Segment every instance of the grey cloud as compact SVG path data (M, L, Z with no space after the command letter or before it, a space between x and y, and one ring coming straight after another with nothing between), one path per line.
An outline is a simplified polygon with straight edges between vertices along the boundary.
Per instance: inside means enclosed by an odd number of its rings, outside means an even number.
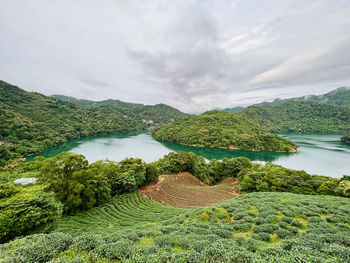
M79 80L86 84L90 86L99 87L106 87L110 84L106 84L108 83L102 81L89 79L79 78Z
M79 98L98 99L113 98L144 103L167 103L186 111L196 111L250 104L279 97L288 97L323 93L339 86L350 86L350 53L348 49L350 42L350 2L346 0L321 0L317 1L299 0L248 0L244 1L232 0L186 0L163 1L68 0L52 1L29 0L24 2L19 0L3 0L0 12L0 78L28 89L46 94L61 93Z

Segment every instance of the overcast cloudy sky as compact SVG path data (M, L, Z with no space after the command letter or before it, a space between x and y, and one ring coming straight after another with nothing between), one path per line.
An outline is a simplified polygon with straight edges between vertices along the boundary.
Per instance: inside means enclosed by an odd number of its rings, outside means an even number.
M148 104L166 103L188 112L206 110L217 107L243 106L279 97L284 98L312 94L321 94L341 86L350 86L350 0L201 0L136 1L132 0L0 0L0 79L17 85L29 91L37 91L47 95L58 94L97 100L111 98Z

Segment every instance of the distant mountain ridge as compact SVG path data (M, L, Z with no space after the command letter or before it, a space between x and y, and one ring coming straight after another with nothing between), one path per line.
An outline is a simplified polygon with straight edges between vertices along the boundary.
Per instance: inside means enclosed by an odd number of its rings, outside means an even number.
M70 97L61 96L60 99L47 96L34 92L28 92L4 81L0 81L0 159L10 159L40 152L47 148L52 147L68 140L86 136L141 130L148 128L156 124L168 122L188 115L176 109L164 104L158 104L153 106L129 103L113 100L109 100L94 104L87 100L83 101ZM3 158L1 156L7 156Z
M288 101L279 105L251 106L236 114L243 116L256 123L264 130L274 132L291 132L312 133L335 134L343 134L350 133L350 107L333 105L329 104L306 101Z
M276 106L290 101L303 102L314 102L333 105L340 106L350 107L350 87L340 87L327 93L319 95L308 95L286 99L282 99L278 98L270 102L265 101L263 102L251 105L252 106ZM235 107L229 108L222 109L222 110L233 113L237 113L246 108L244 107L239 106Z
M84 107L91 107L96 106L109 104L113 103L123 108L131 108L139 106L146 106L142 104L128 102L124 102L119 100L108 99L106 100L98 101L83 99L78 99L74 97L62 95L51 95L50 97L57 99L63 100L75 103L80 105Z
M117 112L126 116L136 117L141 119L150 123L166 123L172 120L187 116L188 115L172 107L165 104L146 105L137 103L125 102L118 100L111 99L100 101L95 101L83 99L76 99L76 98L63 95L53 95L50 97L57 99L74 103L84 108L91 110L96 110L101 109L108 110L112 112Z
M271 102L264 102L252 105L253 106L274 106L282 104L286 102L292 101L303 102L314 102L327 104L339 106L345 106L350 107L350 87L340 87L325 94L319 95L305 95L305 96L286 99L282 99L278 98Z

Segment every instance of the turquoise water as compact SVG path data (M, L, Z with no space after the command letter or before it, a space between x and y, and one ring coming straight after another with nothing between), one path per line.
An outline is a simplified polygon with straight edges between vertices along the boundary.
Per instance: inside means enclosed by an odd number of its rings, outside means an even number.
M87 137L69 141L56 147L49 149L40 154L41 156L50 157L64 151L69 151L82 154L91 162L98 160L107 158L115 161L119 161L127 157L138 157L148 162L155 161L171 151L178 151L193 152L207 159L221 159L225 157L229 158L243 156L248 158L253 161L271 162L282 165L289 168L295 169L304 170L310 173L335 177L340 177L345 174L350 175L350 146L340 142L340 135L316 135L294 134L280 134L300 146L297 153L254 152L248 151L193 147L181 145L176 143L162 142L153 139L149 132L130 132L113 135L91 137ZM35 157L32 156L27 159L31 160Z

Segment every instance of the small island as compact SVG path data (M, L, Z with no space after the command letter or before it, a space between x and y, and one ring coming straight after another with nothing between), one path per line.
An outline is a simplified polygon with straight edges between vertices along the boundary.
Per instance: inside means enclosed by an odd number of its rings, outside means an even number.
M297 146L286 138L267 132L262 129L256 124L244 117L224 111L210 111L199 115L186 117L167 124L157 126L151 131L155 139L165 141L178 143L191 146L202 147L224 148L234 150L264 151L285 152L297 152Z
M348 134L344 135L341 139L341 141L345 143L350 144L350 134Z

